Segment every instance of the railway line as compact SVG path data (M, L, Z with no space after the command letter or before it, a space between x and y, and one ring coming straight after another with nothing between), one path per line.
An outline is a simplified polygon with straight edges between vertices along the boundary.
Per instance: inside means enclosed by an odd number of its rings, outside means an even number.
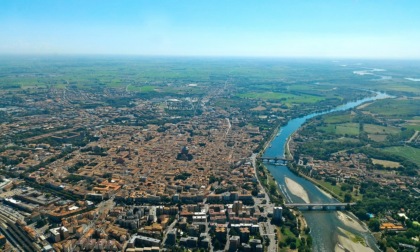
M0 213L0 229L5 235L8 240L18 251L25 251L30 252L41 251L41 248L36 244L29 240L28 236L14 223L18 220L14 217L5 215L5 213L1 212Z

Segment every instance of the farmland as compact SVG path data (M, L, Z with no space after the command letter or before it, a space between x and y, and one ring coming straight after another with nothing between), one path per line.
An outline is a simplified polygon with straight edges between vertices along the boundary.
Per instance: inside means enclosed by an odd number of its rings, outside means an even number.
M267 100L279 100L287 104L298 103L315 103L324 100L325 98L315 96L301 95L302 96L288 94L271 92L264 92L262 93L246 93L239 95L242 98L258 99Z
M371 159L373 164L379 164L385 167L394 168L396 168L402 165L398 162L389 161L385 160L375 159L373 158Z
M310 123L301 134L309 136L312 132L317 132L315 142L306 142L302 145L307 147L302 149L303 153L312 153L311 148L317 148L319 144L326 143L322 148L329 146L332 153L357 147L368 146L375 148L384 155L391 154L402 158L414 163L420 168L418 142L418 134L415 130L420 126L413 118L419 115L420 111L413 108L405 108L406 104L416 105L417 99L410 100L404 99L387 99L376 101L366 106L361 106L355 110L345 112L341 112L320 117ZM394 110L383 109L385 105L394 107L398 112ZM403 142L410 142L411 146L404 146ZM337 143L332 146L332 142ZM349 145L350 141L354 144ZM379 161L375 164L381 164ZM406 120L401 118L407 118Z
M411 161L416 164L420 167L420 149L409 146L395 146L393 147L389 147L384 149L385 152L396 155L401 156Z
M408 120L411 119L419 114L420 103L420 99L409 99L401 98L403 99L391 100L386 100L378 101L362 109L362 110L367 111L371 113L385 118L406 119Z

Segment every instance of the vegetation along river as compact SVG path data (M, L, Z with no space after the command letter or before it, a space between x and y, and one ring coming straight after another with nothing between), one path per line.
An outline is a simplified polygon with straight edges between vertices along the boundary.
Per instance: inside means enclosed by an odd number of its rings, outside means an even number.
M313 251L335 251L339 245L344 243L340 238L343 232L349 231L365 239L370 248L375 251L379 251L373 237L369 232L360 230L352 225L345 225L339 218L337 211L302 211L307 223L311 230L311 234L313 239ZM293 194L286 185L285 179L288 178L300 184L306 192L311 203L321 203L337 202L335 198L330 197L309 181L292 173L286 166L277 166L268 164L267 167L277 182L281 190L285 196L287 202L292 203L304 203L304 199ZM382 93L376 93L376 96L370 97L360 100L348 103L331 110L317 113L310 114L306 116L289 121L287 125L281 128L280 132L271 142L271 148L266 149L264 156L282 156L285 151L285 145L289 137L307 120L319 115L325 114L337 111L341 111L353 108L363 103L379 99L389 98L389 95ZM352 250L358 250L356 247Z

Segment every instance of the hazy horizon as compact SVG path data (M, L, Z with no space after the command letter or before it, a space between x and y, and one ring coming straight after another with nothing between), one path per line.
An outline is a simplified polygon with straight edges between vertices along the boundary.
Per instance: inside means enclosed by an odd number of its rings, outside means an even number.
M269 58L376 59L420 59L420 15L420 2L412 0L402 1L385 0L381 1L358 1L354 0L332 1L315 0L311 1L266 1L257 3L253 1L111 1L59 1L47 0L43 1L5 0L0 3L0 55L67 55L173 57L234 57Z
M79 53L69 54L64 54L57 53L53 54L43 53L27 53L23 54L15 53L0 53L0 58L13 57L17 57L26 58L30 57L51 58L93 58L91 59L100 58L128 58L163 59L202 59L246 59L269 60L294 60L298 61L303 60L318 60L329 61L338 63L344 61L383 61L401 61L416 62L420 61L420 58L397 58L385 57L381 58L369 57L342 57L302 56L258 56L236 55L164 55L130 54L89 54L87 53L83 54Z

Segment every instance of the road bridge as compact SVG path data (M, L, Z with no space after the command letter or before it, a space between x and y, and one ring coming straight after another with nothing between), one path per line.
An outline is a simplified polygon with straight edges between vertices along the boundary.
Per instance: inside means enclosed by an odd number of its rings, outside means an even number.
M278 163L285 164L288 160L289 162L289 159L282 157L266 156L262 156L264 157L257 157L257 160L259 160L263 162L264 163Z
M301 210L341 210L345 208L347 206L351 206L357 204L355 203L288 203L290 204L285 204L286 207L294 208L298 208Z

